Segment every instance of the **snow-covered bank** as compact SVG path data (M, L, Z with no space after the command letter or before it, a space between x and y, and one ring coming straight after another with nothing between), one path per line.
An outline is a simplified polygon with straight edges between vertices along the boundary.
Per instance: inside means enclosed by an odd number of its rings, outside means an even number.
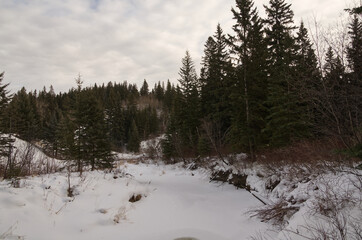
M239 182L234 182L235 176L239 176L245 180L241 185L251 190L253 194L262 200L267 205L254 209L255 216L271 224L271 228L261 234L257 239L299 240L306 239L325 239L329 240L348 239L361 239L362 235L362 170L345 163L328 162L302 163L250 163L239 161L231 167L219 162L214 167L213 176L238 186Z
M117 173L86 172L82 178L74 174L71 178L71 185L75 186L75 196L71 198L67 197L67 178L65 173L58 173L22 179L20 188L10 188L8 181L1 181L0 186L0 238L13 239L19 236L25 239L126 239L170 240L182 237L192 237L202 240L236 240L245 239L256 232L267 229L267 224L261 223L256 219L251 219L245 214L249 209L257 207L261 204L245 190L236 190L232 185L222 185L218 183L209 183L209 174L202 170L192 171L175 166L151 165L140 164L138 165L127 164L121 165ZM129 202L130 197L135 194L142 196L141 200L133 203Z

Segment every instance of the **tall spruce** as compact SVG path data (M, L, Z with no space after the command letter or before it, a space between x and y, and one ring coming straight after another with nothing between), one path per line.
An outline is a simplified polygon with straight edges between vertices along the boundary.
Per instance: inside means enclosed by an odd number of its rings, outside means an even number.
M95 97L88 91L83 90L78 97L77 107L75 117L76 131L75 144L77 153L79 154L78 159L84 164L91 166L91 170L95 170L97 168L108 168L112 167L112 162L109 139L107 133L104 111Z
M312 135L312 129L315 133L316 129L316 125L318 120L316 119L315 98L313 97L318 90L318 85L320 85L321 79L321 74L318 67L318 61L314 50L311 42L308 35L308 32L304 25L303 21L302 21L298 30L296 38L296 48L295 71L294 80L295 81L291 82L292 90L294 90L298 101L298 106L300 113L299 115L300 121L304 121L306 136L310 134Z
M184 145L190 148L195 150L195 146L197 145L199 121L200 117L200 105L198 87L199 89L199 84L194 65L193 61L188 51L186 51L186 55L182 60L182 65L179 72L179 77L180 89L182 93L182 104L180 107L179 111L176 115L179 128L178 129L180 134Z
M296 28L293 23L293 12L291 9L291 4L287 4L284 0L270 0L269 6L265 6L267 17L265 21L267 25L266 31L266 38L268 46L268 72L269 76L268 83L268 97L267 102L269 109L265 131L269 137L269 144L273 146L280 146L288 144L292 140L302 138L308 135L308 124L303 116L304 112L299 103L295 87L295 67L296 54L295 39L293 36L293 30Z
M237 60L235 64L235 78L232 85L233 86L231 96L234 110L232 118L232 127L230 135L230 140L235 147L240 150L249 152L252 158L258 146L262 145L265 141L262 134L262 130L265 126L266 109L264 105L267 95L267 89L266 54L267 50L265 41L263 35L263 26L262 21L259 16L252 0L236 0L236 9L232 9L233 17L237 22L233 25L234 36L230 36L231 51Z
M12 129L8 129L6 128L7 124L3 121L7 121L6 117L4 116L6 107L8 106L9 102L11 99L11 97L7 88L9 84L4 84L3 82L4 76L4 72L3 72L1 73L0 74L0 159L5 158L6 166L5 164L4 178L8 178L12 177L14 168L14 164L12 162L12 152L14 139L11 137L11 133Z
M349 31L350 43L347 49L348 65L349 63L350 72L348 75L348 91L346 96L349 99L344 99L348 105L348 114L351 128L351 132L353 137L353 144L355 144L359 150L354 150L359 152L359 157L362 158L362 113L362 70L362 21L361 23L362 15L361 7L359 7L359 12L357 11L354 15L351 22L349 27Z
M200 79L201 89L201 103L202 115L204 122L203 127L211 127L211 129L205 130L211 132L212 141L218 146L222 145L223 139L230 126L230 115L231 111L230 102L230 81L232 74L232 66L230 57L227 51L227 41L220 24L218 24L214 35L206 41ZM206 124L205 122L209 123L211 124Z

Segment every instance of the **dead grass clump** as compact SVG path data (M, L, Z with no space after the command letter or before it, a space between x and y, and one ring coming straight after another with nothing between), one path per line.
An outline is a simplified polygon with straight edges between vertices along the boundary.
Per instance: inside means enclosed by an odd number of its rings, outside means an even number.
M253 218L255 216L261 219L262 222L269 222L274 225L276 226L283 227L288 219L295 213L299 210L299 207L295 206L289 206L287 201L286 201L282 199L276 203L271 205L267 205L261 209L256 209L249 212L253 214Z

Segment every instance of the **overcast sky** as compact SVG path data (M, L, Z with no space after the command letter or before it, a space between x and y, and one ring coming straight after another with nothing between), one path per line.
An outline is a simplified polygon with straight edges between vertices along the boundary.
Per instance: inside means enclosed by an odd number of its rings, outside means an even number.
M188 48L199 72L199 66L206 38L215 32L217 23L220 23L225 32L230 32L230 28L233 23L231 9L235 0L45 0L0 0L0 72L5 71L5 82L10 82L10 90L15 91L24 86L29 90L41 89L53 85L56 92L65 91L76 85L74 80L80 72L86 86L114 81L119 82L126 80L131 83L141 84L145 78L152 87L156 81L168 81L177 82L181 60ZM302 18L306 21L313 15L325 23L329 23L339 17L344 8L351 5L356 0L287 0L292 6L295 16L295 22L299 23ZM260 15L264 15L263 4L267 4L269 0L255 0Z

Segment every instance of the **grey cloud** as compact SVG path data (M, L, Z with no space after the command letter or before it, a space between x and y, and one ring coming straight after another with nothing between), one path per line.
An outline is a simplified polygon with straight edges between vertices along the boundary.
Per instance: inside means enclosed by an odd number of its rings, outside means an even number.
M200 63L204 44L208 36L213 34L216 28L216 24L220 22L226 32L230 32L233 22L230 10L234 0L184 0L180 1L142 0L81 0L77 1L65 0L32 0L24 1L2 0L0 4L0 71L6 71L5 80L10 83L13 90L18 90L22 85L29 89L40 89L44 86L54 85L56 91L66 91L75 85L74 79L80 71L86 86L90 85L125 80L129 82L141 84L146 78L151 86L156 82L170 80L176 83L181 59L188 48L198 68ZM330 6L330 1L299 0L293 2L297 20L312 8L323 9L323 15L327 16L333 9L325 9L326 5ZM256 1L260 14L264 11L261 5L268 0Z

